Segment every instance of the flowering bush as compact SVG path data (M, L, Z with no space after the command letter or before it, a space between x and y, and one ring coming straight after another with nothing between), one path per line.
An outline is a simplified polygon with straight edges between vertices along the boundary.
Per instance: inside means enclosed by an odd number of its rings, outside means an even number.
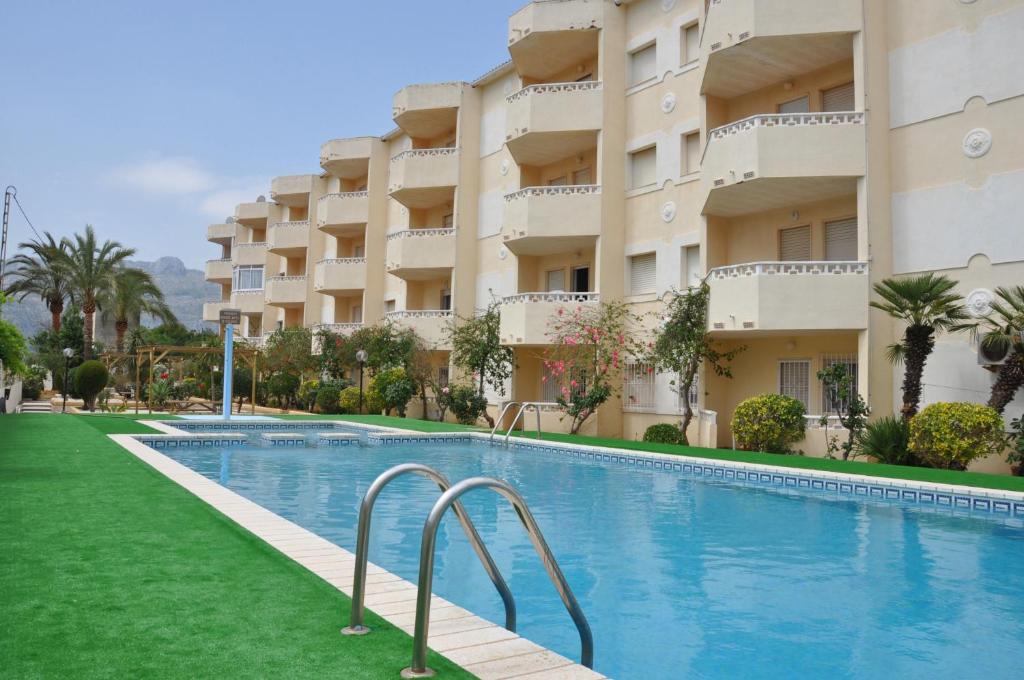
M442 409L442 413L449 408L460 424L474 425L487 409L487 401L474 387L466 385L453 385L441 390L437 397L438 406Z
M565 416L572 418L571 433L576 434L587 419L597 411L598 407L617 394L622 382L622 371L627 356L640 356L644 347L629 336L629 325L637 320L623 303L601 303L595 306L578 306L572 310L560 309L551 321L549 335L552 344L545 352L543 359L546 375L542 378L546 382L552 381L559 387L556 401Z
M993 408L979 404L955 402L951 403L934 403L924 408L910 420L910 450L930 466L947 469L965 470L972 460L1000 451L1006 444L1003 419Z
M805 437L804 405L798 400L787 396L775 394L765 394L747 399L738 405L732 417L731 426L738 449L776 453L789 453L791 445Z

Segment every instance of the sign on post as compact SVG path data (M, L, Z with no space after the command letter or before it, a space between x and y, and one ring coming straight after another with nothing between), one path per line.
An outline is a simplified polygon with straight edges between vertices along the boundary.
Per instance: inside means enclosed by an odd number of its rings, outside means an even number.
M219 323L222 325L236 325L241 323L241 309L222 309L219 313Z

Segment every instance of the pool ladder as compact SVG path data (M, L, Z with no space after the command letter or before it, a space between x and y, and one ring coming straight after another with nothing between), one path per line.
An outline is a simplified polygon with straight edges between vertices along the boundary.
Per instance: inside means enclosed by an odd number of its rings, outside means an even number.
M504 406L490 433L489 442L493 444L493 440L495 433L501 425L502 421L511 408L518 406L520 407L508 430L504 436L503 443L507 446L511 434L517 424L527 411L532 410L536 413L536 420L537 426L536 433L537 439L541 439L541 427L540 412L542 407L555 405L551 402L523 402L511 401Z
M515 601L508 586L459 499L464 494L479 487L491 489L509 501L523 525L555 588L578 630L581 641L581 663L591 669L593 664L593 640L589 624L542 534L523 497L508 482L488 477L471 477L452 486L442 473L425 465L414 463L407 463L393 467L382 474L370 485L360 505L350 619L350 625L341 631L347 635L364 635L370 631L364 624L364 608L370 527L374 502L390 481L407 474L417 474L428 478L438 485L442 493L431 510L424 525L421 543L412 664L401 672L403 678L431 677L435 672L426 666L432 584L437 530L444 515L450 507L458 519L474 550L504 603L506 629L515 633L516 623Z

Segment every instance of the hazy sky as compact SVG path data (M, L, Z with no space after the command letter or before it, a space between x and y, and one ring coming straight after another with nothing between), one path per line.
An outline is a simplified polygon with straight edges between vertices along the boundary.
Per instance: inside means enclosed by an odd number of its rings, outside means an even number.
M396 0L384 2L266 0L228 1L211 0L59 2L24 0L5 3L0 28L0 186L17 185L19 199L36 228L65 235L93 223L100 236L138 247L140 260L175 254L194 268L216 255L216 247L204 241L206 226L232 213L235 204L269 191L270 177L318 171L319 145L330 138L384 133L393 127L390 116L393 93L408 83L474 79L506 59L507 17L526 0ZM32 236L27 223L13 210L9 247Z

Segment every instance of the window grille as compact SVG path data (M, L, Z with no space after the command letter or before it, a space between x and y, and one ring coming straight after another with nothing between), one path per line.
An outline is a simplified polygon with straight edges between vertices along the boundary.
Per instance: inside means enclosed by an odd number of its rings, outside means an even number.
M655 376L651 364L641 363L625 364L624 372L623 410L647 410L656 408L655 393Z
M852 381L851 390L856 392L858 379L858 364L856 355L848 354L836 354L834 355L823 355L821 359L821 368L826 369L838 364L845 366L846 370ZM822 395L823 414L828 415L836 413L838 405L839 410L845 410L846 404L839 400L838 389L830 388L823 383L821 387Z
M779 364L779 393L796 399L802 402L806 411L809 406L809 392L810 360L781 360Z

